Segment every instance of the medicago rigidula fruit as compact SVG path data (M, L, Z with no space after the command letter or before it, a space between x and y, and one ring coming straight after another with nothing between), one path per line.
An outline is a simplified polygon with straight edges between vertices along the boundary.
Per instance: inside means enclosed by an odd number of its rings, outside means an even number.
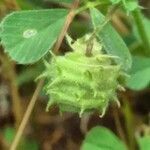
M103 117L110 101L115 101L119 104L116 94L116 89L123 89L123 88L120 82L120 78L125 78L124 74L121 70L121 65L115 63L114 59L120 59L116 56L112 56L102 53L101 46L94 38L93 45L92 56L88 58L85 54L87 42L86 44L86 37L79 39L73 44L69 41L71 40L68 35L68 41L70 45L73 49L73 52L69 52L64 55L66 56L58 56L52 55L51 63L45 62L46 69L42 76L45 76L47 79L47 83L45 87L47 93L50 99L47 106L47 111L50 106L54 104L58 105L61 111L78 112L81 117L83 113L99 111Z

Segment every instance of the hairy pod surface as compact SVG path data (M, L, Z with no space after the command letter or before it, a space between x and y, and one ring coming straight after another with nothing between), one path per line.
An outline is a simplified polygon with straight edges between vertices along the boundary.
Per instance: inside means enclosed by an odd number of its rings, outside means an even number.
M54 104L58 105L61 111L78 112L81 117L83 113L97 111L103 115L108 105L111 100L117 101L116 90L120 85L119 80L121 73L121 69L120 65L116 65L114 62L115 57L107 55L102 54L99 52L94 54L90 57L85 56L85 53L79 53L77 50L72 52L68 52L65 56L53 56L50 64L46 62L46 70L44 74L47 78L47 83L45 88L48 95L50 99L48 104L47 109Z

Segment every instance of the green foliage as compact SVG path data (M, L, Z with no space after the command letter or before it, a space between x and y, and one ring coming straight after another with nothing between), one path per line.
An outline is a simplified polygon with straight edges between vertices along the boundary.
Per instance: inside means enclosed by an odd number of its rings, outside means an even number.
M97 9L91 9L91 15L93 23L93 25L95 29L99 27L101 24L102 28L99 33L98 31L97 37L99 38L100 42L104 48L107 52L109 54L117 56L122 60L117 60L118 63L122 62L122 68L126 70L130 69L131 67L132 61L131 56L128 49L126 45L120 36L110 24L111 23L106 23L108 24L104 25L106 19L105 18Z
M127 86L132 89L137 90L142 90L142 89L147 87L149 85L150 81L150 58L140 57L133 57L133 64L130 74L131 75L127 83Z
M83 143L81 150L127 150L126 147L120 139L116 136L109 130L107 128L101 127L96 127L94 128L87 133L86 137Z
M115 4L122 3L125 9L128 13L135 10L135 9L139 8L138 1L136 0L109 0L113 3L111 4Z
M4 138L5 138L7 142L11 143L13 140L15 133L15 132L14 128L8 127L4 130Z
M117 98L116 93L117 88L119 88L121 83L117 80L123 75L121 71L120 66L113 63L115 59L119 58L114 56L105 55L101 53L101 47L95 40L92 54L91 58L86 56L85 55L87 44L86 38L83 37L75 42L71 47L74 48L74 52L70 52L63 56L54 56L50 64L45 63L47 67L43 76L46 76L48 82L46 87L46 91L50 98L50 100L47 108L53 104L57 104L61 111L79 112L80 116L85 112L92 112L96 110L100 112L104 115L106 109L111 99L118 102Z
M41 10L25 11L21 11L15 12L11 14L4 18L3 22L1 24L1 28L2 32L1 35L2 43L5 48L5 52L7 52L11 58L15 60L19 63L21 64L25 64L32 63L37 61L48 52L53 45L57 38L61 30L65 20L67 13L67 11L62 9L52 9L50 10Z
M28 139L24 137L24 139L23 137L17 149L18 150L30 150L30 149L34 150L38 150L39 149L38 146L37 142L32 139ZM10 145L13 140L15 136L16 132L14 128L9 127L5 129L4 132L4 138L6 141L6 143L7 141Z
M143 23L143 29L141 30L145 31L147 37L149 42L149 46L150 44L150 20L149 19L145 17L141 14L141 16ZM137 39L140 43L145 44L141 42L143 41L142 40L140 36L136 25L134 25L133 29L133 33Z
M146 135L142 137L138 137L137 140L140 150L149 150L150 148L150 135Z
M137 90L141 90L145 88L149 85L150 81L150 59L149 57L139 56L133 56L133 65L130 73L131 75L128 81L127 85L130 89ZM150 44L150 30L149 25L150 27L150 21L149 19L145 17L139 12L140 18L142 22L142 26L139 26L140 23L136 22L139 24L133 26L133 33L137 40L137 43L140 44L141 47L140 48L138 47L135 49L133 50L135 51L139 49L138 55L143 54L141 55L146 55L150 54L150 48L149 50ZM140 35L142 34L143 36L143 32L146 37L147 38L143 41L144 37ZM145 45L146 47L145 51L144 52ZM145 42L144 42L146 39L147 43ZM139 31L140 29L140 33Z
M84 141L83 141L81 150L93 150L91 149L98 150L127 150L127 148L125 144L113 133L108 129L104 127L97 126L97 127L92 128L87 134ZM139 150L149 150L150 146L150 135L145 135L142 137L137 137L137 141L139 148Z

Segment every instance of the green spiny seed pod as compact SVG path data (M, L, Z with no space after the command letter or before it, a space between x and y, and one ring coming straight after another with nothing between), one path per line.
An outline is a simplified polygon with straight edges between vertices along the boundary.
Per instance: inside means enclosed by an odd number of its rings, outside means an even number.
M116 90L120 85L118 78L120 78L121 72L121 66L114 63L114 59L118 59L112 56L101 54L100 51L98 52L95 51L91 57L87 57L83 51L76 51L70 52L63 56L53 56L50 64L46 63L46 70L44 74L47 78L46 91L50 98L49 102L47 106L47 111L51 105L56 104L58 105L61 111L77 112L81 115L86 112L92 112L96 110L103 114L104 114L107 107L110 101L113 100L118 102L116 94Z

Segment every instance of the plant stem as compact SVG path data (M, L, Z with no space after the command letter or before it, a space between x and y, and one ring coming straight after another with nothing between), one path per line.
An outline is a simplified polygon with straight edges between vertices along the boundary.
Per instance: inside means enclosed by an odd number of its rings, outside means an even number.
M126 98L125 97L123 103L124 101L124 107L122 107L122 111L124 115L125 121L125 125L126 129L128 136L127 134L128 138L129 148L130 150L134 150L136 149L135 146L135 139L134 134L135 136L135 131L134 124L135 126L134 121L134 117L132 111L128 102Z
M136 10L132 12L133 17L136 24L137 29L141 39L143 43L143 45L145 49L145 54L149 56L150 56L150 43L147 32L146 31L145 26L143 21L143 17L141 13L141 11L138 7Z
M120 121L120 118L118 113L119 113L117 109L116 108L113 110L113 114L116 127L118 134L122 140L123 140L126 145L127 143L124 131L123 130L122 125Z
M15 126L17 130L21 122L23 114L22 109L21 102L21 98L19 94L19 90L17 85L16 83L16 79L15 64L13 63L11 63L11 67L10 72L11 72L9 76L10 83L11 95L12 99L13 111L15 119Z
M61 32L59 37L55 45L54 50L55 54L58 54L59 53L59 49L63 40L66 33L72 21L76 14L75 11L79 4L79 1L81 0L74 0L73 4L72 5L71 9L67 17L66 21L64 25L64 27Z
M10 150L16 150L18 144L24 130L27 123L32 112L36 101L40 91L41 91L43 84L44 80L40 80L34 93L31 99L27 109L25 113L22 121L20 125L16 135L12 144Z
M76 10L76 14L78 14L90 8L93 8L99 5L105 4L107 2L103 3L105 2L88 2L88 3Z

